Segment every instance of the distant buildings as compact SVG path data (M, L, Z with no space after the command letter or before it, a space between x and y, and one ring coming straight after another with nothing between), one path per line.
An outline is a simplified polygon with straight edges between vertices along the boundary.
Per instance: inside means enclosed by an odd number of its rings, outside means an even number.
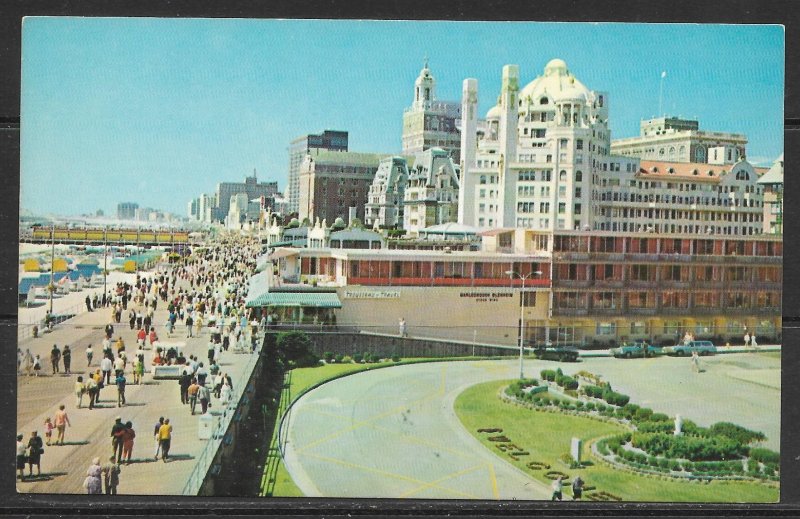
M138 203L130 202L122 202L117 204L117 218L121 220L130 220L135 219L136 215L136 211L139 207Z
M299 212L300 198L300 167L307 153L311 150L348 151L348 132L344 131L326 130L321 134L310 134L294 139L291 143L289 149L289 167L285 197L287 201L289 212Z
M617 139L611 142L611 150L613 154L649 160L676 162L707 163L717 165L726 165L733 164L745 157L747 139L745 135L732 133L700 131L698 121L669 117L660 117L648 120L642 120L640 124L640 135L636 137Z
M368 200L368 193L381 161L388 154L363 153L310 149L307 153L300 167L299 182L299 201L298 216L299 220L318 218L332 222L339 216L349 221L350 208L354 208L357 217L364 222L364 207Z
M763 214L764 224L764 232L770 234L782 234L783 214L783 187L784 165L783 155L782 153L769 170L758 180L758 184L764 188L764 210Z
M247 204L254 201L258 202L264 197L266 204L274 209L273 201L277 198L282 198L278 190L278 185L276 181L268 182L259 182L254 170L253 176L246 177L244 182L222 182L217 184L217 188L215 194L202 194L197 198L188 202L187 209L190 218L207 223L216 222L228 223L230 220L232 200L236 199L235 214L240 215L234 218L253 220L246 214L258 219L258 212L251 209L248 213ZM236 197L241 194L245 203Z

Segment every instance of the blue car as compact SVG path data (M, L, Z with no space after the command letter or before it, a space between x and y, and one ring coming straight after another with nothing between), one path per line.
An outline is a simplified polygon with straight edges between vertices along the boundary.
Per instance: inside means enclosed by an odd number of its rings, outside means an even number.
M715 346L711 341L701 340L696 341L691 341L687 344L682 343L675 346L664 348L664 353L669 355L684 356L690 356L693 352L697 352L701 356L715 354L717 351Z
M641 358L662 355L663 353L662 348L650 345L649 343L642 341L638 341L634 343L626 343L619 347L610 349L610 354L616 358Z

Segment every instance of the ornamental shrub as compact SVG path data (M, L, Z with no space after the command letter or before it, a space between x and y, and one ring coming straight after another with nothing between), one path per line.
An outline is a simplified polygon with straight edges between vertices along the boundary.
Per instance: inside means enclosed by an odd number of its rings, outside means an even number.
M584 393L589 397L598 398L602 398L603 393L603 389L600 387L592 385L584 385L582 388Z
M729 438L742 444L748 444L754 441L762 441L766 439L765 435L760 432L750 430L736 424L728 422L718 422L709 427L708 430L711 435L718 436L724 436Z
M653 414L652 409L646 408L640 408L635 411L633 419L639 422L648 421Z
M749 448L749 455L751 462L774 463L780 463L780 457L779 453L769 449L757 447Z
M542 370L540 373L542 379L548 381L552 382L556 380L557 372L552 370Z
M669 421L671 420L669 416L663 413L653 413L649 416L648 421L653 422L660 422Z
M326 351L325 353L324 351L323 357L326 363L331 363L334 359L334 353L330 351Z
M676 436L661 432L650 433L638 431L633 434L632 445L654 455L661 455L671 458L680 458L694 461L721 460L730 459L742 455L745 450L744 446L726 437L713 437L707 438L703 437L686 435Z
M354 353L352 359L353 357L353 362L357 363L361 363L363 359L363 355L360 353Z
M334 356L335 363L342 363L344 359L344 357L342 354L338 354Z

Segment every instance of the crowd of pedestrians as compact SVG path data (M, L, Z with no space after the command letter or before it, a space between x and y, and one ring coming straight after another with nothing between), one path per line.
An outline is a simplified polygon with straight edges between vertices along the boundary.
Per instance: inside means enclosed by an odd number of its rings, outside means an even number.
M260 252L260 243L239 239L225 240L155 272L137 275L134 282L121 282L101 298L86 298L87 311L95 311L102 307L108 308L109 318L103 329L97 352L91 343L85 346L86 370L78 369L73 386L75 409L88 411L101 407L117 406L121 410L129 405L126 390L129 385L142 385L154 366L175 365L183 367L178 381L180 402L187 406L187 414L207 414L215 406L226 406L233 397L234 380L220 365L226 355L255 351L260 323L265 322L265 316L255 315L245 306L246 286L255 266L255 258ZM116 417L110 429L111 455L93 455L83 483L84 491L90 494L117 494L123 466L140 461L133 457L136 434L133 420L125 420L121 415ZM44 448L42 439L35 430L26 443L20 436L17 442L17 465L20 479L32 479L34 465L38 477ZM186 434L186 430L174 431L169 418L162 417L154 427L155 451L152 457L168 463L175 433ZM64 445L66 428L72 426L70 418L80 421L80 416L68 417L65 404L60 404L56 413L44 423L47 445ZM54 345L50 352L52 375L72 375L72 353L76 347ZM161 341L160 334L169 338L180 332L197 345L198 338L206 340L205 359L195 354L185 356L185 348ZM40 356L27 349L24 353L18 349L18 372L39 376L42 369ZM167 316L159 323L155 311L160 306ZM129 333L134 331L130 349L122 335ZM113 397L107 396L108 388L115 390ZM146 402L157 407L159 402Z

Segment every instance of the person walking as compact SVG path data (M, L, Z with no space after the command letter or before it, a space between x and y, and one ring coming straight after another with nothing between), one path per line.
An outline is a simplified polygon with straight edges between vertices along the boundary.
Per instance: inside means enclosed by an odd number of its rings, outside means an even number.
M100 363L100 369L102 373L102 379L105 385L111 385L111 374L113 367L113 362L108 356L104 356Z
M26 349L23 360L23 370L28 377L33 374L34 361L34 357L31 353L29 349Z
M24 471L27 460L27 446L23 440L25 435L19 433L16 438L16 467L18 472L18 476L20 480L24 480L25 476Z
M87 295L85 299L85 304L88 312L94 311L92 309L91 300L89 295Z
M87 360L87 366L91 366L93 357L93 351L92 346L93 345L89 344L86 349L86 352L85 352Z
M562 501L563 476L558 476L556 480L555 479L551 485L552 493L551 501L556 501L554 500Z
M46 417L43 425L45 433L45 443L48 447L51 445L52 433L54 427L50 417Z
M80 409L82 406L82 400L83 396L86 391L86 388L82 376L78 376L74 388L74 392L76 399L76 407Z
M102 468L102 472L105 485L105 495L117 495L117 488L119 484L119 475L121 471L119 463L114 456L111 456L107 464Z
M56 429L57 433L56 440L56 444L64 446L64 440L65 430L67 426L71 426L69 418L65 409L65 405L61 404L58 411L54 414L54 425Z
M94 457L87 471L87 475L82 486L87 490L87 494L102 494L102 468L100 465L100 457Z
M40 372L42 368L41 364L41 360L39 354L36 354L33 361L33 365L32 368L35 376L38 377Z
M584 481L578 476L573 480L572 487L573 500L581 500L582 496L582 493L584 485Z
M203 383L201 383L198 390L197 394L197 398L200 402L201 406L201 414L206 414L208 410L210 398L211 393L208 387Z
M88 407L91 411L93 408L97 398L98 388L97 383L91 373L87 378L85 384L85 392L87 393L89 400L89 405Z
M220 397L222 406L227 406L231 398L232 392L232 388L227 379L224 379L220 392Z
M164 420L164 422L159 429L158 436L160 443L162 455L162 461L166 463L168 460L169 452L171 445L171 441L172 433L173 429L168 418Z
M758 345L756 340L756 336L754 332L751 336L751 344L752 348L756 350L758 349Z
M407 327L405 319L402 316L399 320L399 335L402 337L407 337Z
M195 378L193 378L190 385L187 389L187 393L190 407L191 414L194 415L200 386Z
M122 370L118 370L115 382L117 388L118 396L118 400L117 404L119 408L126 404L125 394L125 390L127 381Z
M164 418L162 415L156 423L154 427L155 452L154 457L157 461L159 454L161 445L159 435L160 428L164 423Z
M125 427L121 420L121 416L117 416L111 430L112 456L119 462L122 456L122 436Z
M44 452L42 438L38 436L38 431L32 431L32 432L27 445L28 449L28 457L29 477L33 476L32 471L33 466L35 465L37 469L37 476L41 475L40 469L41 457Z
M744 347L747 348L751 345L750 344L751 338L749 333L747 332L745 332L744 339Z
M70 374L71 358L71 351L69 345L65 345L63 350L62 355L64 370L65 374Z
M133 383L138 385L142 383L142 380L144 372L144 364L141 358L137 357L137 358L134 364L133 371Z
M131 420L125 424L125 429L122 436L123 446L122 457L126 464L131 464L132 450L134 445L135 433Z
M692 368L693 371L698 373L701 371L700 368L700 360L697 351L693 351L691 356Z
M180 397L181 403L185 405L189 403L188 393L188 389L191 384L191 377L186 369L184 369L178 381L180 393Z
M189 338L193 337L193 319L191 314L190 314L186 317L185 322L187 329L187 333L186 337Z
M59 372L59 364L61 357L61 352L55 343L50 353L50 358L52 365L52 371L53 375Z

